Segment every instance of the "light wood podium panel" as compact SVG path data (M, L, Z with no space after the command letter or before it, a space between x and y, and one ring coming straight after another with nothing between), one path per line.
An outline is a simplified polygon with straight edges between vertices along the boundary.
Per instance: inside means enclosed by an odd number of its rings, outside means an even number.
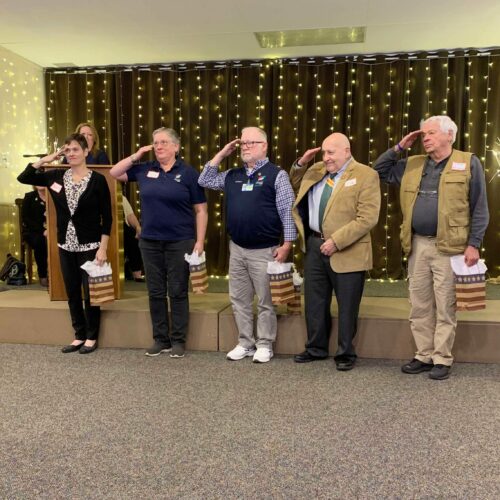
M113 278L115 297L117 299L121 298L124 279L124 271L123 264L124 260L123 247L123 216L122 191L117 182L109 173L112 165L88 165L88 168L105 176L110 190L112 209L112 216L113 220L110 237L107 250L107 257L113 271ZM57 243L57 218L53 202L50 195L47 192L47 225L49 290L50 300L56 301L61 300L67 300L66 292L60 266L59 257L59 251ZM68 165L49 165L46 169L58 168L67 169Z

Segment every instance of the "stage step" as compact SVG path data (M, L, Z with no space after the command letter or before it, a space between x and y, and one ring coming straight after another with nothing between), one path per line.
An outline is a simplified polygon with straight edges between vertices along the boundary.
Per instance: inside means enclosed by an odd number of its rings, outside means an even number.
M68 344L72 339L72 330L66 302L50 302L47 292L35 290L10 290L0 293L0 342L60 345ZM409 304L406 298L364 297L361 306L356 345L358 356L367 358L408 359L413 356L414 348L408 321ZM188 350L222 351L227 352L235 346L238 340L236 326L228 295L221 293L211 293L204 295L190 295L190 321L187 346ZM101 330L99 347L146 348L152 344L152 335L147 296L142 292L125 292L123 299L103 307ZM500 362L500 300L487 301L487 310L468 313L460 313L454 352L457 361L468 362ZM276 354L292 355L302 351L306 340L305 316L288 314L285 306L278 306L278 336L274 348ZM336 349L336 321L334 318L329 352L333 355ZM336 303L332 300L332 314L336 317Z

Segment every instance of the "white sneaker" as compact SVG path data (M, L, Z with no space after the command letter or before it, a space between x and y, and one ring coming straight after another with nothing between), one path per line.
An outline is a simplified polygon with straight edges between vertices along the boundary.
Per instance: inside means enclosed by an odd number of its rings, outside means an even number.
M270 361L273 356L273 352L272 349L265 347L258 347L253 357L253 362L261 363L265 363Z
M237 345L234 349L227 353L227 359L232 360L240 360L246 357L252 356L256 352L255 348L245 348L239 345Z

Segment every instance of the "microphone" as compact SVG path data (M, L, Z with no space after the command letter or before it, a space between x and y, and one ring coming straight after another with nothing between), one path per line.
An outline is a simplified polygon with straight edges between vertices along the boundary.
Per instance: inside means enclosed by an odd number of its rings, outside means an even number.
M40 154L23 154L23 158L28 158L33 157L42 158L48 155L46 154L48 153L42 153Z

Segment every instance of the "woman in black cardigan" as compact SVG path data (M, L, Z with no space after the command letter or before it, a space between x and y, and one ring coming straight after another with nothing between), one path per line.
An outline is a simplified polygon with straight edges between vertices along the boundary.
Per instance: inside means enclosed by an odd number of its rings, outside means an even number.
M96 350L100 319L100 308L90 305L87 273L80 268L84 262L96 260L100 266L107 260L107 247L112 224L111 199L107 182L104 176L87 168L86 161L88 147L85 137L80 134L73 134L67 137L62 149L46 156L33 164L29 164L19 176L18 182L47 187L53 201L57 216L57 237L62 274L64 280L73 327L75 331L75 339L70 345L63 347L62 352L66 353L78 351L83 355ZM54 169L43 173L38 171L40 167L57 159L63 153L66 157L70 168L66 170ZM81 288L83 284L84 291L85 313L82 304Z

